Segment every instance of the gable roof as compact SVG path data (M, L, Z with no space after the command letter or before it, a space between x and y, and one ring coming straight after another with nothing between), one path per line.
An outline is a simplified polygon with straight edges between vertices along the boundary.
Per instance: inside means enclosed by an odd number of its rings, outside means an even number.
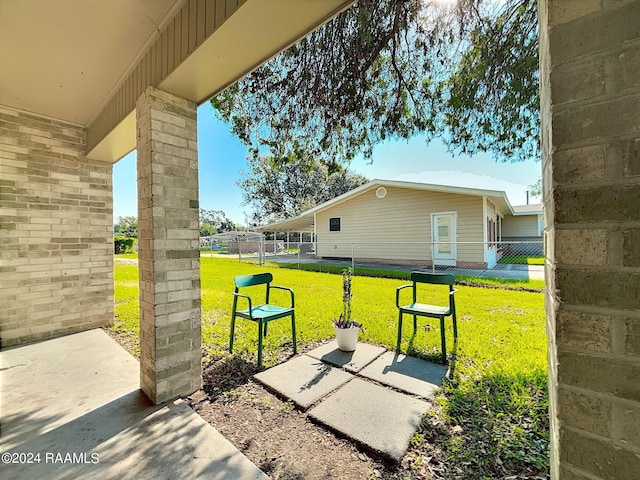
M513 214L517 216L520 215L539 215L543 213L543 204L528 204L526 205L517 205L513 206Z
M303 212L299 216L257 227L257 231L281 231L312 232L314 224L314 215L320 212L379 187L390 187L467 195L486 197L490 198L494 204L504 211L514 215L514 211L504 191L482 189L401 181L376 179Z

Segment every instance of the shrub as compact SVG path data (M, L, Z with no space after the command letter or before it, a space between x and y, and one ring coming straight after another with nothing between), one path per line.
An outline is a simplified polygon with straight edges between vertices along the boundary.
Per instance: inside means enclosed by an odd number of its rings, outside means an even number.
M119 236L114 236L114 254L134 253L135 249L136 239L127 237Z

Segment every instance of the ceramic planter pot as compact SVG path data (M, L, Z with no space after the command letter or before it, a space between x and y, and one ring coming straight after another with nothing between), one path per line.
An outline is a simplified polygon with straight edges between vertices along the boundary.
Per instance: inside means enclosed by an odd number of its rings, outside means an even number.
M344 328L339 328L334 325L334 329L336 334L336 340L338 345L338 349L342 351L349 352L355 351L357 344L358 339L359 327Z

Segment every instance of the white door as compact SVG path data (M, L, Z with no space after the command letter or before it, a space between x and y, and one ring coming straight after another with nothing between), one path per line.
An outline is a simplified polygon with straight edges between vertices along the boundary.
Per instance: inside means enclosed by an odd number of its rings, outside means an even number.
M456 266L456 231L456 212L450 213L442 213L432 214L432 227L433 257L435 265Z

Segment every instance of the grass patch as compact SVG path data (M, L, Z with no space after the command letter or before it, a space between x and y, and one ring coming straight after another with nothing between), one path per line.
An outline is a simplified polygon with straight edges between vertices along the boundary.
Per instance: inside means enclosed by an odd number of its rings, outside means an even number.
M509 289L539 292L544 291L545 281L536 279L515 279L473 276L455 274L457 284L482 287L503 287ZM408 270L397 270L356 266L354 276L360 276L408 280L411 272ZM283 268L297 270L303 270L311 272L341 274L345 267L338 265L332 265L308 263L293 264L285 263L280 264L270 263L269 266L273 265L279 268Z
M522 281L507 282L500 279L494 284L501 288L482 288L461 284L456 287L459 337L453 382L444 386L438 398L439 406L435 413L426 416L417 434L412 440L413 461L402 465L407 470L420 469L435 445L446 458L447 478L502 478L509 475L542 475L548 474L548 415L546 341L544 326L544 301L542 293L509 289L503 287L522 285ZM296 298L296 320L300 351L334 337L331 319L341 313L341 267L336 267L335 273L317 272L279 267L275 265L259 266L239 262L235 259L201 257L202 335L205 356L230 357L227 351L234 276L268 270L274 274L274 283L294 288ZM393 278L380 278L381 271L369 272L359 268L353 282L353 318L365 325L367 331L359 336L362 341L394 348L397 330L396 288L407 281L402 272L382 271ZM137 265L118 263L115 267L116 322L111 329L116 336L138 340L138 304ZM423 358L438 360L440 355L439 322L420 318L418 333L413 339L411 321L404 322L402 350ZM290 321L272 321L263 348L265 368L278 363L291 353ZM249 365L256 361L257 336L254 323L237 319L234 355ZM422 293L436 297L440 294L435 287L424 286ZM448 352L452 347L452 331L447 321ZM287 301L286 292L273 291L284 295L280 298L274 295L272 302ZM433 301L446 303L446 295Z
M458 385L445 385L439 397L440 410L423 420L423 425L419 432L424 432L424 443L416 447L419 451L431 442L441 446L445 461L447 478L481 479L492 478L511 478L515 479L532 478L547 478L549 471L549 427L547 378L542 369L524 374L486 374L475 377L464 376Z
M139 345L139 306L138 265L129 263L125 264L118 263L114 269L115 295L115 307L114 324L108 330L119 339L125 348L134 356L139 357L140 352ZM137 258L137 254L119 254L116 258Z
M520 256L513 255L509 256L504 256L500 259L498 263L503 264L540 265L544 265L545 261L543 256Z

